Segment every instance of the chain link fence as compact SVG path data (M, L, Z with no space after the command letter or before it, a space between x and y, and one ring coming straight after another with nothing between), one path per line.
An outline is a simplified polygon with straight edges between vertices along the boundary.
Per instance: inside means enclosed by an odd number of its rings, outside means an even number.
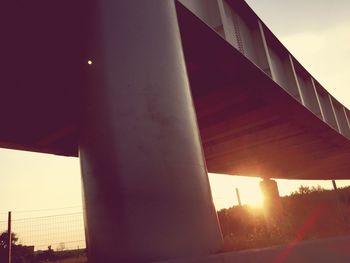
M73 207L69 208L65 208L44 210L16 211L11 212L12 216L11 223L11 232L13 237L12 244L13 249L12 258L12 263L21 262L56 262L58 259L76 257L84 257L86 247L84 230L83 213L80 207ZM0 259L8 256L7 249L8 213L2 211L0 214Z

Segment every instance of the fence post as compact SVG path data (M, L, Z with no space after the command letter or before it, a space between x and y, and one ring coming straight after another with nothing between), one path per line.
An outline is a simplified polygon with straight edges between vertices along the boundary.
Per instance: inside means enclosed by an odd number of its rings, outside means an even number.
M7 242L8 248L8 263L11 263L11 251L12 247L11 232L11 211L9 211L8 214L8 244Z

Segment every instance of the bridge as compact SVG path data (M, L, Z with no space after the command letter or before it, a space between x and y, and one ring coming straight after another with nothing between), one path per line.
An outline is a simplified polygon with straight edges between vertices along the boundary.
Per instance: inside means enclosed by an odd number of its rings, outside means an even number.
M348 179L350 148L350 112L315 79L280 42L244 1L225 0L133 1L64 1L41 1L5 3L4 18L8 25L3 32L2 50L1 111L0 147L79 157L81 161L85 208L87 244L92 262L138 262L208 255L219 251L222 240L211 198L207 172L289 179Z

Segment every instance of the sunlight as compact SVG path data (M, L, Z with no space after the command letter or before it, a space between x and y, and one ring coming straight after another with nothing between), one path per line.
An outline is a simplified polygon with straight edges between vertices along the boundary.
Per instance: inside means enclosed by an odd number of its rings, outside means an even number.
M235 189L239 188L240 198L243 205L249 205L258 208L263 207L263 198L259 184L262 179L258 177L238 176L220 174L208 173L211 188L213 200L216 210L227 208L238 205L238 202ZM293 191L297 191L301 185L310 187L319 185L326 189L332 189L333 187L330 180L301 180L275 179L278 185L279 195L282 196L290 195ZM338 180L337 183L338 187L348 186L350 184L350 180Z
M219 174L214 174L210 173L209 177L212 193L214 203L217 210L238 205L237 197L235 192L235 188L238 188L240 194L240 198L243 205L249 205L255 207L262 207L263 202L260 190L259 183L261 179L257 177L231 176Z
M263 208L263 202L260 200L257 201L247 202L247 206L248 205L253 208Z
M235 181L235 184L237 184L237 188L239 189L242 202L242 204L245 204L256 207L262 207L263 202L262 195L260 190L259 183L262 179L254 177L250 178L238 176L237 177Z

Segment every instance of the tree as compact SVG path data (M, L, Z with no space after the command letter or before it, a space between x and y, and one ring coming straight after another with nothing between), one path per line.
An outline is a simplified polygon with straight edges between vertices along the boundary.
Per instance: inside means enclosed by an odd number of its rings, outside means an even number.
M8 244L8 233L7 231L0 233L0 249L2 248L6 249L8 245L7 242ZM12 232L11 233L11 243L12 245L16 245L16 244L18 240L17 234L16 234Z
M311 192L311 190L309 186L305 186L301 185L298 190L299 194L303 195L308 194L312 193Z
M319 193L324 191L326 190L319 185L310 187L301 185L300 186L297 191L292 192L291 194L292 196L299 195L307 195L311 193Z

